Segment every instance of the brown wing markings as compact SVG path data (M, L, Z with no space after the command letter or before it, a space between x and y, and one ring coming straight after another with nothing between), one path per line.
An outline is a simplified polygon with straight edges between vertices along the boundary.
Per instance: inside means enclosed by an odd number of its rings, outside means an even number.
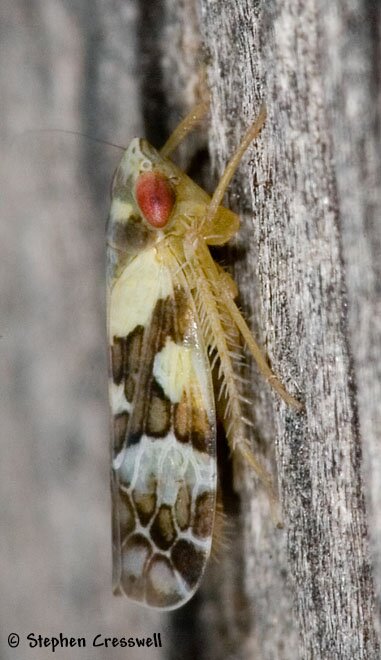
M193 534L197 537L206 538L212 534L215 510L215 494L208 491L204 491L196 497L195 508L192 527Z
M139 490L133 490L117 470L115 475L119 492L114 505L121 508L114 516L119 529L115 545L116 565L120 567L117 573L121 590L133 599L145 602L153 607L171 609L180 605L192 595L202 575L209 552L208 538L212 537L215 470L213 466L214 448L214 412L210 380L198 381L198 369L193 369L189 385L185 389L180 402L176 404L171 402L153 375L155 355L165 346L168 338L180 345L184 344L194 351L206 371L209 367L205 350L198 335L196 313L189 293L179 282L175 282L174 295L157 300L149 324L142 330L137 330L134 336L125 338L124 374L128 377L134 376L134 392L127 429L125 416L119 418L116 436L121 439L124 431L126 452L133 451L133 457L144 451L144 460L139 469ZM171 503L158 500L159 486L155 481L155 464L151 467L150 443L166 442L172 429L181 449L185 442L188 450L193 449L184 478L174 482L175 492ZM194 467L198 460L203 469L207 466L202 486L193 487L199 470ZM130 356L127 347L129 340L135 353ZM140 450L138 444L143 436L147 436ZM140 471L142 466L147 472L142 480Z
M176 539L177 535L173 514L173 507L166 504L162 504L159 509L150 528L150 535L157 548L161 550L167 550L172 546Z
M201 395L198 388L192 383L183 394L181 401L174 406L174 430L176 437L180 443L191 443L196 450L214 455L215 451L213 435L207 413L203 405L201 405Z
M190 525L191 519L191 514L192 494L190 488L183 482L179 487L174 508L175 521L181 531L187 530Z
M116 456L122 448L125 442L126 433L128 428L129 414L128 412L124 412L113 415L113 452Z
M155 491L154 492L140 493L132 492L133 501L135 505L137 514L141 524L145 527L149 524L156 510L157 501L157 497Z
M173 547L171 553L171 559L174 567L180 574L188 585L190 587L194 587L197 583L203 571L203 567L205 563L205 553L195 547L194 544L187 540L183 539L179 539Z
M140 362L142 351L144 332L144 327L141 325L137 325L134 329L125 339L125 346L123 370L124 384L124 389L126 398L130 403L133 401L137 379L138 379Z
M136 374L136 387L134 391L133 410L127 436L127 445L137 443L145 432L154 437L164 437L168 432L170 425L171 408L170 403L159 384L155 380L153 374L153 366L156 353L162 349L173 327L174 311L173 298L169 296L165 298L160 298L155 305L149 324L145 329L139 352L139 368Z
M121 337L114 337L111 347L110 363L111 365L111 375L115 384L118 385L122 382L124 367L125 343L125 339Z

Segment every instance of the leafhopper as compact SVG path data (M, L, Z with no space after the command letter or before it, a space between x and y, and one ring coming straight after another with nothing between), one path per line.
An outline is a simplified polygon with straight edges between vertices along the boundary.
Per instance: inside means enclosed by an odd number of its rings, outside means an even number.
M235 302L236 286L232 278L212 258L208 246L225 244L239 229L239 216L221 205L224 193L245 151L261 130L267 115L264 106L228 164L212 198L170 160L170 154L206 112L206 104L200 104L177 128L160 152L143 139L132 139L115 173L112 186L112 200L107 232L108 268L108 331L110 346L110 402L112 418L112 463L114 591L150 607L168 610L179 607L191 598L200 583L211 549L216 506L216 398L223 402L223 419L230 450L248 461L271 493L271 478L250 449L248 422L244 414L239 371L242 350L237 338L241 336L264 376L287 404L299 410L302 405L290 395L271 371ZM218 365L220 388L214 395L211 372Z

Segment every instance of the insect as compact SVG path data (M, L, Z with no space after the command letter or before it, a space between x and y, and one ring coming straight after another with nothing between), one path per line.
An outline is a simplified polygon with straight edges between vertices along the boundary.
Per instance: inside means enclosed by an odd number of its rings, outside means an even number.
M224 193L246 149L262 128L266 114L264 107L228 164L212 198L181 171L168 156L205 113L206 105L201 103L179 126L159 153L143 139L133 139L115 173L112 186L112 200L107 232L108 260L108 330L110 345L110 401L112 417L112 463L114 591L148 606L169 610L183 605L195 592L200 582L211 549L216 502L216 416L211 371L218 365L220 387L216 397L223 402L226 434L231 450L248 461L270 491L272 480L250 450L247 422L242 410L244 399L240 391L239 370L241 349L236 336L241 335L263 374L286 402L298 410L301 406L284 388L272 373L234 301L236 287L232 278L213 260L208 246L225 244L239 229L239 217L221 205Z

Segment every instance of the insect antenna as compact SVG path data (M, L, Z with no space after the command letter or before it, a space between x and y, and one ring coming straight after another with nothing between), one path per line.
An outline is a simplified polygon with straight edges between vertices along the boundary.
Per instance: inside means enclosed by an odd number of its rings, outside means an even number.
M89 140L119 149L120 150L125 151L126 147L108 141L101 138L97 138L81 132L67 129L42 128L40 129L28 129L17 135L14 139L24 138L24 136L36 133L60 133L82 137Z

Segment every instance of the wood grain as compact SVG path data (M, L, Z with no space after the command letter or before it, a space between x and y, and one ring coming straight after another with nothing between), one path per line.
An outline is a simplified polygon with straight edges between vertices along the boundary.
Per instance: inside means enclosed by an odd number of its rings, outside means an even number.
M379 188L376 181L379 164L376 109L371 107L371 95L379 95L371 49L372 17L361 4L342 3L323 7L314 2L290 2L280 3L201 3L203 32L210 54L209 79L212 92L212 136L210 142L219 170L262 99L266 100L270 117L250 163L243 167L234 190L252 207L239 238L247 250L247 258L235 266L243 299L255 316L274 369L292 389L298 388L306 404L306 415L298 417L275 401L270 411L267 393L260 396L256 409L259 436L269 439L268 418L272 417L275 431L276 459L285 527L287 564L281 554L282 540L264 524L261 507L243 498L243 512L247 533L245 546L247 557L246 592L252 607L251 624L252 648L259 657L294 657L298 645L300 658L328 658L379 657L373 618L374 598L370 568L361 456L370 444L374 449L379 427L374 406L374 386L379 389L379 294L369 285L376 277L379 248ZM379 486L376 476L365 483L374 508ZM268 564L269 546L276 567ZM362 322L371 315L372 324ZM373 253L373 261L363 257Z

